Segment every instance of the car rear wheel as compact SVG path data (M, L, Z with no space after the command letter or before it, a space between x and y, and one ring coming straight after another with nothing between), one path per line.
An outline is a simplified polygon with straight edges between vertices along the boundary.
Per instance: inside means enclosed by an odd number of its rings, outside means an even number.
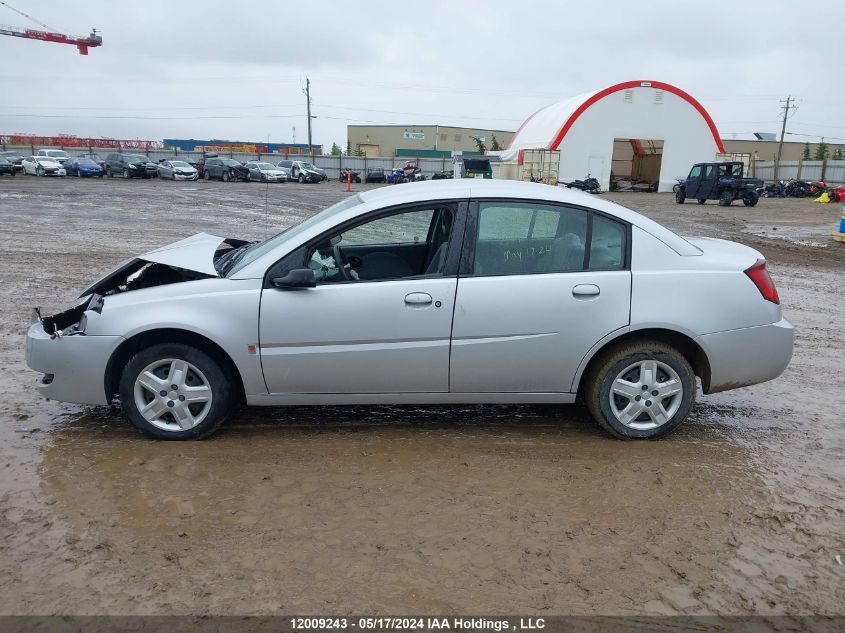
M222 175L222 180L225 182L229 182L230 178L229 172L228 171L224 171Z
M128 168L124 168L122 175L122 176L124 179L128 179L130 176Z
M734 196L732 191L727 190L723 191L719 198L719 205L727 207L727 206L731 206L732 202L733 202Z
M752 207L756 205L759 200L759 194L754 191L748 191L743 198L743 202L745 206Z
M685 190L682 188L678 188L675 193L675 200L677 204L684 204L686 197Z
M686 418L694 402L696 393L695 375L688 361L674 348L661 342L645 339L625 343L615 347L598 359L588 375L584 394L588 408L600 426L619 439L657 439L669 433Z
M175 440L199 439L212 433L225 421L233 401L231 387L218 363L204 352L188 345L177 343L166 343L151 346L137 353L125 366L120 383L120 397L122 405L132 424L142 431L158 439Z

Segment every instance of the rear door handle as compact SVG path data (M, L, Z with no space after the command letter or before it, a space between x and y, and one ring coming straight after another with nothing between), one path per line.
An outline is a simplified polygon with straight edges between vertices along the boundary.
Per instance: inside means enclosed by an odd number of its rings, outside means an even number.
M573 296L577 298L588 298L598 296L600 293L600 287L594 284L579 284L574 287L572 291Z
M419 306L431 304L433 299L431 295L427 293L421 292L414 292L406 295L404 300L406 304L413 306Z

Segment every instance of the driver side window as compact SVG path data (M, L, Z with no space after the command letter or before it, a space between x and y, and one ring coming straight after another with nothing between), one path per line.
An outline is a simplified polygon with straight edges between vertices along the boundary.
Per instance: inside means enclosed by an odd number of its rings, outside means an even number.
M402 212L374 219L347 229L323 241L307 255L307 265L314 269L318 283L374 281L419 277L441 276L444 271L452 224L455 213L451 204Z

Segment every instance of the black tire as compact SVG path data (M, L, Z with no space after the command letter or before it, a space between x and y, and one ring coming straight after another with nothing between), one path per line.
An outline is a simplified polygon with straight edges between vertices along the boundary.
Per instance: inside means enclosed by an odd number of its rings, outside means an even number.
M684 204L686 198L686 194L683 188L678 187L678 188L675 192L675 202L678 204Z
M210 179L210 176L208 172L206 171L204 171L203 175L203 179L207 181L211 180Z
M589 373L586 377L584 396L589 411L601 427L616 438L623 439L656 439L667 435L686 418L695 400L696 392L696 382L694 373L688 361L674 348L666 344L648 339L627 341L602 353L600 357L595 360ZM637 429L622 423L615 415L611 406L611 388L616 378L632 365L647 360L654 360L669 367L678 375L683 391L677 397L680 401L676 410L667 421L651 429ZM623 396L613 396L624 401ZM663 371L658 365L658 374Z
M230 180L230 175L228 171L224 171L221 178L223 182L229 182Z
M759 199L759 195L754 191L748 191L743 198L743 202L745 206L750 207L754 207L758 203Z
M157 439L170 440L192 440L206 437L218 429L230 413L234 400L232 387L218 362L203 352L191 346L179 343L163 343L142 349L129 360L121 375L119 389L122 406L132 424L141 431ZM200 370L206 379L211 390L211 405L203 420L193 428L182 430L167 430L159 428L150 422L141 414L135 401L135 381L142 371L156 361L165 359L177 359L186 361Z
M300 184L304 184L306 181L304 174L300 173L298 177L298 181Z
M700 205L702 205L706 203L706 199L697 199L697 203Z
M731 205L734 199L734 195L733 191L726 190L721 193L719 200L719 205L726 207Z
M103 178L104 174L102 173L98 175L98 178Z
M114 177L113 176L113 172L108 166L105 171L106 176L110 178Z
M128 168L124 168L122 175L123 178L125 179L129 179L130 177L129 171Z

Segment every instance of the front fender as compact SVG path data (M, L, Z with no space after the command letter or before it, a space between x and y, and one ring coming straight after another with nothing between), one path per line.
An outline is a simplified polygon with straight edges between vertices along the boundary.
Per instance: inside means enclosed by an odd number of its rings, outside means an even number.
M90 334L118 336L129 339L139 334L161 329L174 329L185 330L209 339L226 352L239 370L247 396L266 392L259 356L256 352L258 342L258 315L261 291L261 279L234 280L211 278L154 287L106 296L100 314L89 310L87 330Z

